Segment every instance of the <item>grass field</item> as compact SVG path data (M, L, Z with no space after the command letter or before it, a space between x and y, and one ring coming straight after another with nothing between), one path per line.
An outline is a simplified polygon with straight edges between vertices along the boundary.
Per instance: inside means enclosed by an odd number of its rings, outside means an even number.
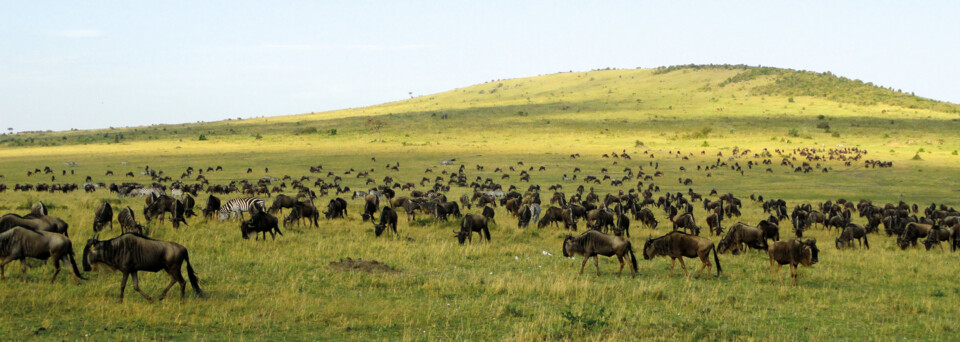
M10 340L50 339L369 340L704 340L952 340L958 335L959 257L948 250L899 249L891 236L870 235L871 249L837 251L833 245L836 232L811 231L821 249L820 264L800 269L799 287L782 286L769 274L766 254L720 255L724 271L720 279L669 277L669 259L641 260L643 239L670 231L664 211L654 208L661 227L655 231L631 225L641 275L616 277L616 259L601 259L599 277L589 270L577 276L581 260L561 257L562 228L520 229L506 211L498 207L492 242L459 246L452 233L457 223L408 222L400 210L400 237L374 237L372 225L360 221L361 201L351 200L347 220L321 220L319 228L284 228L284 236L268 242L241 239L237 223L192 219L181 230L151 222L152 237L186 245L207 297L198 299L190 289L182 305L175 295L160 303L148 303L128 286L125 303L117 303L121 274L104 270L92 272L79 287L65 274L50 285L51 266L31 267L24 277L15 263L6 268L7 279L0 284L0 335ZM561 176L580 166L580 178L609 168L611 177L620 178L626 166L653 174L652 161L665 173L653 181L665 192L732 193L744 200L742 221L751 225L768 216L749 195L786 199L788 206L838 199L870 199L877 202L960 205L953 176L960 166L957 106L923 99L831 76L735 67L688 67L665 69L603 70L496 81L399 102L332 112L216 122L83 131L26 133L0 136L0 184L50 183L50 175L27 176L26 171L51 166L59 183L81 183L88 174L97 182L151 181L137 172L147 165L176 179L184 169L223 165L223 172L204 173L212 185L266 175L324 177L329 170L343 177L343 185L365 190L364 179L342 174L349 169L368 170L377 182L389 174L402 184L455 171L463 163L470 181L479 176L524 189L516 169L506 181L493 168L545 166L547 171L531 171L531 184L541 184L546 208L549 185L562 184L568 196L582 182L563 182ZM734 147L755 151L843 145L869 150L866 158L895 162L893 168L875 169L828 160L829 173L794 173L773 153L772 174L757 166L741 174L726 168L696 172L696 165L713 164L722 152L724 162L746 164L752 157L728 161ZM121 198L102 190L64 194L7 191L0 193L0 213L26 213L36 199L52 205L51 214L67 220L77 254L92 233L93 208L104 198L141 214L143 199ZM382 261L394 269L387 272L349 272L330 266L346 257ZM155 298L169 280L165 274L141 274L141 287ZM636 179L619 186L593 185L598 194L635 188ZM600 158L601 154L626 151L633 160ZM452 200L473 189L453 187L447 195ZM324 164L324 174L309 174L308 165ZM697 202L695 214L701 227L706 213ZM384 124L379 134L371 129L371 119ZM383 165L401 162L400 171L388 171ZM781 237L793 236L788 224L782 224ZM679 185L679 177L693 179L693 186ZM688 259L688 269L699 269L700 261ZM451 167L439 163L456 157ZM316 200L324 207L330 196Z

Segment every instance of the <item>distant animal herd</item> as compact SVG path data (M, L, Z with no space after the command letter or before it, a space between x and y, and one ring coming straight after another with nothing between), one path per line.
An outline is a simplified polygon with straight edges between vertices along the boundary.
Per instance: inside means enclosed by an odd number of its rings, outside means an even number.
M443 170L432 179L425 176L418 180L399 180L400 162L389 163L379 172L387 175L375 181L376 168L326 171L322 165L309 166L307 175L234 180L224 184L211 184L204 175L223 171L223 167L186 168L177 181L146 165L140 175L151 182L101 183L87 175L85 184L14 184L13 191L47 193L52 197L81 189L91 194L104 189L117 196L144 198L143 208L137 212L129 206L113 208L107 200L99 203L93 213L92 237L86 241L81 256L84 272L98 264L121 271L121 302L128 277L132 277L134 290L150 300L139 288L138 272L166 271L172 280L158 299L163 299L172 286L179 283L182 301L187 287L180 268L186 262L188 279L198 295L203 295L186 248L174 242L154 240L139 218L162 225L167 219L174 229L189 225L188 220L239 220L241 239L283 236L280 226L320 227L320 216L332 221L350 217L348 198L361 204L360 220L373 224L374 239L386 232L399 236L398 209L404 212L409 226L419 215L440 222L460 220L454 236L459 244L472 243L473 235L492 244L491 228L513 226L502 218L497 224L495 208L501 208L516 221L516 229L551 228L571 231L561 242L562 256L583 255L580 274L591 257L599 276L599 256L615 257L636 276L638 267L629 229L658 229L656 210L662 211L673 231L644 240L642 258L670 257L672 271L677 260L689 277L683 258L698 258L709 278L715 265L718 277L723 272L718 254L737 254L752 249L767 253L772 271L783 285L779 267L789 265L793 285L797 285L798 265L811 266L819 261L817 240L803 238L805 231L819 228L836 232L835 248L869 248L869 235L892 235L902 250L922 244L928 250L947 241L954 252L960 245L960 212L941 204L876 203L864 198L855 202L843 199L788 205L786 201L750 194L748 198L769 216L754 225L738 221L745 204L736 195L713 190L704 195L689 188L684 192L662 192L657 182L666 178L652 152L644 151L647 162L638 162L625 151L600 155L600 160L613 159L612 165L626 164L618 178L606 167L599 167L597 175L586 175L581 169L601 162L587 163L562 174L562 183L540 185L531 183L547 166L525 166L523 162L493 169L502 183L514 175L516 184L500 184L493 176L468 176L468 168L452 159L439 162ZM4 277L4 265L29 258L52 260L54 271L51 282L55 281L62 262L68 262L77 283L85 279L78 268L66 221L56 218L40 200L26 214L8 213L0 217L0 276ZM756 168L771 173L775 163L795 173L828 172L835 166L878 168L892 167L892 162L866 159L868 151L857 148L802 148L757 152L735 149L726 156L718 152L716 162L695 165L700 181L726 168L741 175ZM343 177L365 178L365 190L355 191L343 185ZM695 180L683 175L694 172L694 164L679 167L679 185L690 186ZM113 230L115 209L120 235L103 241L99 237L104 230ZM27 177L40 177L56 173L49 166L26 171ZM669 150L666 157L687 161L695 154ZM597 194L592 187L606 182L615 189L612 193ZM788 226L795 238L781 239L781 225ZM205 191L207 199L198 215L196 200ZM694 209L703 207L704 233ZM319 198L330 196L323 211L315 205ZM447 198L453 187L463 193L458 199ZM475 164L476 172L485 172L485 165ZM0 195L9 188L0 183ZM259 196L272 197L271 205ZM564 188L576 187L570 196ZM571 159L583 158L578 154L570 154ZM854 223L855 214L864 224ZM137 178L131 170L125 177ZM434 174L429 167L422 174ZM522 193L519 184L528 183ZM581 222L587 231L579 232ZM716 243L709 236L719 237Z

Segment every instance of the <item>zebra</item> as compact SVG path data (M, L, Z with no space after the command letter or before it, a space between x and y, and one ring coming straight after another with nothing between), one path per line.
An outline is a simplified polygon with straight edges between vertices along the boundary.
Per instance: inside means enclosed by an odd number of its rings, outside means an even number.
M223 204L219 210L219 221L222 222L229 218L236 217L238 214L242 221L243 219L243 212L247 212L254 213L254 208L260 211L265 211L265 203L262 199L254 197L247 198L239 198L233 199Z

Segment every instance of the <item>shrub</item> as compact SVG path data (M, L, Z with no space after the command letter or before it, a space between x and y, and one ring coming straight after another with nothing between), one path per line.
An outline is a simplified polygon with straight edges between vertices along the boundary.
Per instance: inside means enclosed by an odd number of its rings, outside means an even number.
M262 140L263 138L261 134L259 133L257 133L255 137L256 140Z
M822 129L829 130L830 128L829 124L826 122L820 122L815 126L819 129Z
M204 141L208 140L206 136L204 134L200 134L198 138L198 141Z
M918 161L922 160L922 159L919 154L918 152L912 159L912 160L916 160Z
M794 102L794 98L795 97L791 96L789 97L788 98L788 102L790 103L794 103L795 101Z
M834 137L840 138L838 137L840 137L840 133L835 131L833 132L832 132L831 136Z
M824 120L825 118L826 117L822 114L821 114L816 117L820 120Z
M635 143L635 147L639 147L644 146L644 142L640 141L641 140L636 140Z
M315 127L306 127L302 128L299 128L294 131L294 134L299 135L310 134L314 134L318 132L317 128Z
M702 141L704 142L700 145L703 147L708 147L711 145L707 142L709 141Z
M336 133L338 132L336 128L333 128L328 131L329 135L333 136L338 134Z
M788 135L788 136L793 137L800 137L799 130L795 128L793 128L789 130Z
M958 155L958 151L956 150L955 150L950 154L954 155Z

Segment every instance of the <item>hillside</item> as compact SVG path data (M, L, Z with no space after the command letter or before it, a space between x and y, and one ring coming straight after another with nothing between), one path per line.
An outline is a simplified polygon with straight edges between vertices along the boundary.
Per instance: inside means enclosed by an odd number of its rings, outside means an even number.
M0 137L0 157L30 146L100 145L104 151L133 149L137 143L172 141L187 150L256 139L265 148L284 148L291 140L306 141L322 148L378 140L367 120L375 116L384 124L380 134L389 149L400 151L413 147L435 149L452 141L487 150L495 138L501 147L519 143L543 149L584 145L576 139L607 142L603 145L621 146L648 143L688 141L688 146L710 145L709 140L722 140L736 134L738 140L769 140L773 137L799 138L808 143L845 143L844 137L882 136L891 144L943 140L957 125L959 105L930 100L834 75L765 67L688 65L647 69L570 72L534 77L493 81L436 94L363 108L242 120L77 131L19 133ZM545 134L562 134L572 139L558 146L555 141L537 144ZM756 131L758 120L763 120L763 131Z

